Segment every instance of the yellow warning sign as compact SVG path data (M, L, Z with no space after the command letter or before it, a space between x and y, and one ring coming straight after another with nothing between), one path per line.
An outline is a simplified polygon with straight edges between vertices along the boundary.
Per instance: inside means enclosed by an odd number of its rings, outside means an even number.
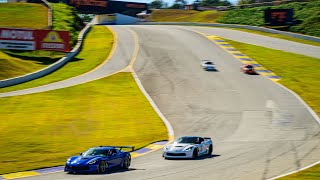
M60 37L58 33L54 31L50 31L52 32L49 32L43 41L44 42L63 42L63 41Z

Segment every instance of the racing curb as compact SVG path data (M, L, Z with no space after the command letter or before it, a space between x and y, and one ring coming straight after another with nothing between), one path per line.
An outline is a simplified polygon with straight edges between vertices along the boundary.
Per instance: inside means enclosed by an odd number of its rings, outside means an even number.
M43 175L53 173L60 172L64 171L64 166L55 166L57 167L53 167L38 169L30 171L28 171L13 173L8 174L0 175L0 180L6 180L22 178L30 177L39 175ZM160 149L163 148L164 145L168 143L168 141L161 141L157 142L150 144L147 146L137 150L130 152L132 158L135 158L146 154Z
M307 103L297 94L293 91L278 82L277 82L282 78L271 71L268 70L249 57L237 50L224 40L216 36L199 32L195 31L193 31L204 36L208 39L212 41L217 45L226 51L234 57L244 64L250 64L254 65L257 70L256 71L261 75L271 80L276 84L284 89L293 95L310 113L314 118L319 125L320 125L320 119L319 117ZM296 170L277 176L266 179L268 180L272 180L287 176L304 170L314 166L320 164L320 160L312 164Z
M267 69L257 62L255 61L251 58L239 51L230 44L228 43L224 40L217 36L194 31L204 36L213 42L221 48L225 50L226 52L230 54L244 64L250 64L254 66L257 73L275 82L279 81L282 78L273 72Z

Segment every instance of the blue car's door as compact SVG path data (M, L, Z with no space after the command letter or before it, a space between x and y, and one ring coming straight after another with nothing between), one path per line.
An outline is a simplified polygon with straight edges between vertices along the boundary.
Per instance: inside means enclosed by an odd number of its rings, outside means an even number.
M122 160L122 154L119 150L115 149L111 149L110 151L111 151L109 158L108 165L109 163L109 167L119 166L121 164Z

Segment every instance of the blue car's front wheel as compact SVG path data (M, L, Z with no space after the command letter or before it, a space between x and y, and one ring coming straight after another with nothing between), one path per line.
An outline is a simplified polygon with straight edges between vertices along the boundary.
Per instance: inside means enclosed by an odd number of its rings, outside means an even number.
M105 161L101 161L99 164L98 168L98 172L100 173L104 173L108 167L108 165Z

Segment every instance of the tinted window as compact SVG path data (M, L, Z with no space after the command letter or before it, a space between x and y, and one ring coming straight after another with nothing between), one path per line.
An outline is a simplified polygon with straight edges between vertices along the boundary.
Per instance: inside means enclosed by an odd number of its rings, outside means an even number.
M98 149L92 148L83 153L83 156L107 156L109 151L109 150L102 149Z
M179 143L190 143L197 144L199 141L197 137L184 137L180 138L176 141Z

